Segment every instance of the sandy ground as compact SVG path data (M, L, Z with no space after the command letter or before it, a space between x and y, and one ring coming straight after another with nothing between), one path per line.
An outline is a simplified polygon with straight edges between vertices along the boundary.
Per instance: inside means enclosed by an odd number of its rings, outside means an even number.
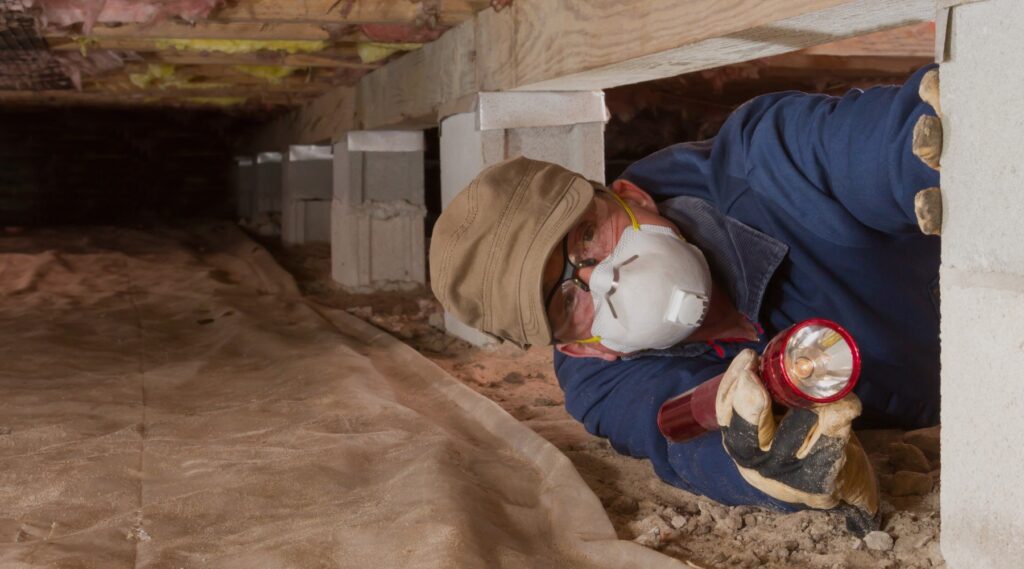
M295 276L303 293L319 302L344 309L405 341L470 387L501 405L506 411L560 448L570 459L604 505L620 538L631 539L675 557L693 559L712 567L825 568L908 568L946 567L939 548L939 429L935 428L906 433L899 431L865 431L858 433L882 482L883 529L860 540L848 533L840 517L816 511L782 514L751 507L726 507L662 483L648 462L616 454L605 440L589 435L564 409L564 399L552 370L551 352L546 349L519 350L508 345L482 350L443 334L441 308L427 291L354 295L339 291L331 285L328 245L307 245L285 249L268 243L278 260Z

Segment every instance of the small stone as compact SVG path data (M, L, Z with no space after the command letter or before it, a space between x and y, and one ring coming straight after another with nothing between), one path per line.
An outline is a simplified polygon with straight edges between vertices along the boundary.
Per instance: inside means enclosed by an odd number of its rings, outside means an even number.
M759 524L760 519L757 515L753 514L747 514L743 516L744 525L748 527L753 527Z
M934 480L929 474L909 471L900 471L888 477L883 477L882 482L883 489L892 496L921 496L926 495L932 491L934 484Z
M445 324L444 317L443 313L436 312L430 314L428 318L428 324L433 327L440 330L446 330Z
M615 498L611 503L609 507L615 513L625 515L629 515L637 512L639 508L637 501L629 497L620 495Z
M888 551L892 549L893 545L893 538L888 533L881 531L873 531L864 536L864 543L869 549L877 551Z
M740 530L743 526L743 518L736 512L732 512L720 519L719 518L717 525L722 528L728 531L733 532Z
M856 550L861 550L865 547L865 543L862 539L854 537L850 543L851 549Z
M504 382L515 385L519 385L525 383L525 377L519 372L514 371L505 375L503 379Z
M908 432L903 436L903 442L914 446L920 449L931 460L938 460L940 457L940 434L939 427L932 427Z
M672 517L670 521L671 526L676 529L681 529L686 526L687 522L687 518L681 515L677 515Z
M902 443L891 443L888 448L889 458L889 462L894 471L909 471L914 472L927 473L932 470L929 461L921 449L913 445Z
M655 528L635 538L633 541L643 546L655 549L662 545L660 530Z
M9 435L13 432L11 427L3 426L4 427L0 427L0 436L4 436Z

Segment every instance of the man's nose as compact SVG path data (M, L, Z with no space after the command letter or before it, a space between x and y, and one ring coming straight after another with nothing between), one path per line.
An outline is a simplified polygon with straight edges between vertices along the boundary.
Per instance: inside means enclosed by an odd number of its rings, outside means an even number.
M593 266L589 266L580 268L577 272L577 277L589 286L590 278L593 272L594 268Z

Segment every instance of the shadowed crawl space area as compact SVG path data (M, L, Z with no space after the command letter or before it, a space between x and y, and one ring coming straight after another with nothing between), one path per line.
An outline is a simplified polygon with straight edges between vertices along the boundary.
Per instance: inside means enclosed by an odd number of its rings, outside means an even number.
M786 568L911 568L946 567L939 548L939 427L916 431L878 430L857 432L880 479L882 494L882 531L861 540L846 532L842 518L815 510L783 515L753 507L727 507L662 483L648 462L617 454L606 440L589 435L564 409L564 399L553 372L551 350L542 347L523 352L509 345L480 349L443 333L443 313L428 291L350 295L331 286L329 248L325 243L286 247L270 243L270 250L294 276L303 293L317 302L341 308L404 341L471 388L499 404L507 412L553 444L567 456L605 508L619 537L703 567Z
M500 409L391 336L339 310L302 298L294 281L267 252L229 222L146 230L101 227L51 230L31 229L0 237L0 472L0 567L122 568L533 567L680 567L680 563L629 541L619 540L600 503L560 451Z

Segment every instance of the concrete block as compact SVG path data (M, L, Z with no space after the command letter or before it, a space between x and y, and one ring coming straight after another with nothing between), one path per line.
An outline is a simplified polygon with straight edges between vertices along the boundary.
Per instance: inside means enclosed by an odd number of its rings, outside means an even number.
M288 244L300 244L314 242L330 242L331 200L286 200L282 205L282 240Z
M1024 278L1014 276L1015 290L992 288L991 275L977 277L968 273L953 273L944 269L942 299L942 480L941 501L942 523L941 549L949 567L960 569L1016 569L1024 557L1024 487L1020 483L1020 475L1024 470L1024 453L1018 452L1024 435L1021 419L1024 414L1024 383L1021 379L1024 359Z
M338 200L332 200L331 213L332 278L345 289L356 292L369 292L375 290L402 290L420 287L426 282L425 265L424 207L406 202L372 202L355 209Z
M557 91L555 92L483 92L478 94L478 129L482 131L508 129L571 125L594 122L605 123L609 118L602 91Z
M361 171L364 199L377 202L404 201L419 205L425 204L425 169L423 152L359 152L353 154L353 160L361 159Z
M604 154L604 122L591 122L573 125L533 128L519 128L506 131L507 157L520 155L559 164L592 180L603 184L605 175Z
M270 152L258 154L257 159L257 176L255 201L253 205L253 215L281 212L282 198L282 180L281 153Z
M235 185L236 207L236 216L240 219L251 219L253 213L256 190L256 166L254 160L249 157L236 157L236 164L233 179Z
M347 133L347 140L348 150L352 152L423 152L425 148L424 136L422 131L403 130L399 131L352 131Z
M1016 244L1024 212L1024 169L1021 158L1020 136L1024 129L1024 75L1019 64L1020 53L1024 50L1024 37L1020 32L1024 24L1024 3L1014 0L992 0L955 7L953 11L949 60L941 69L941 93L944 115L945 147L942 159L942 183L944 198L943 263L953 268L1024 274L1024 248Z
M333 166L333 197L355 207L370 201L389 201L402 200L421 205L425 203L425 171L423 153L418 151L374 152L351 151L346 143L337 143L335 147Z
M289 152L288 159L283 166L283 199L317 199L328 200L333 198L333 154L330 146L291 146Z
M1020 378L1024 363L1024 248L1019 245L1019 225L1024 213L1024 172L1020 165L1020 133L1024 127L1024 70L1017 61L1024 45L1024 4L1016 0L993 0L956 6L951 16L948 62L940 69L945 140L942 162L943 217L941 294L942 302L942 431L941 548L949 568L1005 569L1020 567L1024 554L1024 488L1019 475L1024 471L1024 454L1018 450L1024 437L1024 383Z

